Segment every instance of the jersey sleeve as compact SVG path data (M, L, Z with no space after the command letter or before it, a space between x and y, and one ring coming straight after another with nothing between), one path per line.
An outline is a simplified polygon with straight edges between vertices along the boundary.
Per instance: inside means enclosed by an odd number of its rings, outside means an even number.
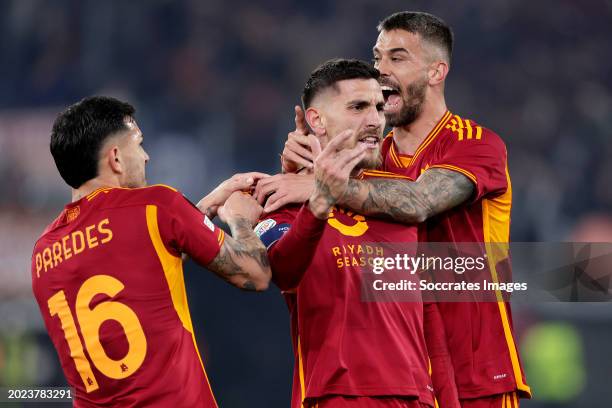
M268 249L268 256L272 272L272 280L280 289L286 291L297 287L314 256L315 251L326 224L326 220L322 220L315 217L305 203L297 214L289 210L283 210L271 214L265 219L259 223L255 230L257 234Z
M218 254L225 238L225 232L214 224L207 216L202 213L186 198L180 192L174 192L170 198L158 204L157 220L162 239L167 248L177 256L185 253L202 266L208 265Z
M470 138L462 137L452 132L445 141L441 154L429 163L429 168L443 168L461 173L472 181L477 189L473 198L473 202L485 196L496 196L504 193L508 188L507 165L507 153L505 145L501 138L490 130L477 127L481 129L478 136Z

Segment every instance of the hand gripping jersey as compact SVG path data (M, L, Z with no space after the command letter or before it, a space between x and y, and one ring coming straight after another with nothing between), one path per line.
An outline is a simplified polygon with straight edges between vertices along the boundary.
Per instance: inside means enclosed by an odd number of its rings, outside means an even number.
M299 206L289 206L271 214L260 223L256 231L268 248L274 281L283 289L290 310L293 342L296 356L292 408L300 407L304 398L308 401L330 395L363 396L386 396L418 399L421 403L433 406L432 387L428 372L428 358L423 331L423 304L419 302L363 302L361 295L361 269L374 257L384 257L386 249L379 243L394 242L415 242L417 237L416 227L363 216L340 208L334 208L323 229L312 257L305 265L306 269L295 288L289 287L281 275L293 273L293 268L301 268L295 255L301 249L299 244L290 251L283 242L303 224L304 208L300 212ZM401 177L386 172L362 172L362 177ZM285 254L276 252L282 247ZM285 266L279 266L281 259Z
M186 253L201 265L206 265L217 256L224 239L224 232L216 227L176 190L165 186L153 186L139 189L100 189L66 207L35 244L32 260L32 286L47 330L57 351L68 382L75 389L74 406L217 407L197 348L187 302L183 275L181 254Z
M429 134L411 156L399 154L391 132L384 140L382 150L384 170L405 175L416 180L423 172L433 168L442 168L458 172L470 179L475 184L475 193L470 201L430 219L419 226L419 242L479 242L508 243L509 239L510 216L512 193L507 164L506 146L498 135L470 120L462 118L447 111ZM439 303L438 307L443 320L460 398L473 398L518 390L524 396L530 396L530 390L525 380L513 334L511 313L509 303L501 301L486 303ZM495 271L495 265L490 265L490 270Z

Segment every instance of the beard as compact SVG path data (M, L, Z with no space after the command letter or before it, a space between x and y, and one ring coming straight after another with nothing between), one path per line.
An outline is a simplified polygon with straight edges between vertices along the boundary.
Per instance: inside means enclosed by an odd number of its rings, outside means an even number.
M146 178L143 170L138 169L134 168L128 168L127 174L122 183L121 187L128 188L141 188L147 186Z
M380 152L380 147L374 151L375 154L367 156L363 159L355 166L355 170L359 170L364 169L366 170L371 169L377 169L381 167L382 163L382 158Z
M402 96L402 107L399 112L395 113L386 114L385 117L388 125L392 127L399 127L406 126L414 122L419 117L422 112L424 104L428 81L426 77L422 79L418 80L407 86L405 93L406 97Z

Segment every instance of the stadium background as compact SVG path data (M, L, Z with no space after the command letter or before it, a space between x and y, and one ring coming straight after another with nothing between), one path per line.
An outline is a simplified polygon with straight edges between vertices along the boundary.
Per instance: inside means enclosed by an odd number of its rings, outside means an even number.
M609 53L612 36L612 1L584 1L375 1L357 0L344 2L267 0L261 1L43 1L0 1L0 265L0 387L63 384L62 373L31 295L29 261L34 240L69 199L69 191L58 176L48 150L48 136L54 116L66 106L90 94L112 95L133 102L151 159L148 169L148 182L175 185L194 201L236 171L278 171L278 154L293 123L293 108L308 72L321 61L336 56L370 59L378 21L392 12L408 8L429 11L444 18L455 30L456 47L446 93L449 109L497 131L507 142L514 193L512 236L514 241L612 241L612 85L612 58ZM222 407L288 407L292 365L287 311L275 287L263 295L242 293L190 264L186 270L189 300L198 340L217 399ZM535 304L515 308L515 324L530 384L537 398L525 407L609 407L612 396L612 309L609 304Z

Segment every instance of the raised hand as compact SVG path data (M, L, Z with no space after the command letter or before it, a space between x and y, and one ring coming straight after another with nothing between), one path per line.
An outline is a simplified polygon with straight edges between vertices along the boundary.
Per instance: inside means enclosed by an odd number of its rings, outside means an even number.
M268 213L272 212L285 205L292 203L303 203L309 198L314 188L314 176L311 174L296 174L288 173L286 174L279 174L259 180L255 189L254 194L255 199L261 204L265 203L264 212Z
M287 173L295 173L300 167L313 168L313 156L310 147L308 136L309 132L304 112L300 106L295 105L295 130L289 133L281 157L282 169Z
M315 189L310 198L309 203L310 209L317 218L326 218L334 204L340 200L347 191L349 178L354 168L365 156L367 147L363 144L359 143L352 148L342 148L354 135L354 131L346 130L331 140L322 151L319 140L313 135L309 136L310 144L314 158Z
M211 218L216 216L218 208L223 205L230 195L236 191L251 191L258 180L269 176L268 174L257 172L250 172L246 173L239 173L224 181L211 192L199 201L197 205L197 208Z

